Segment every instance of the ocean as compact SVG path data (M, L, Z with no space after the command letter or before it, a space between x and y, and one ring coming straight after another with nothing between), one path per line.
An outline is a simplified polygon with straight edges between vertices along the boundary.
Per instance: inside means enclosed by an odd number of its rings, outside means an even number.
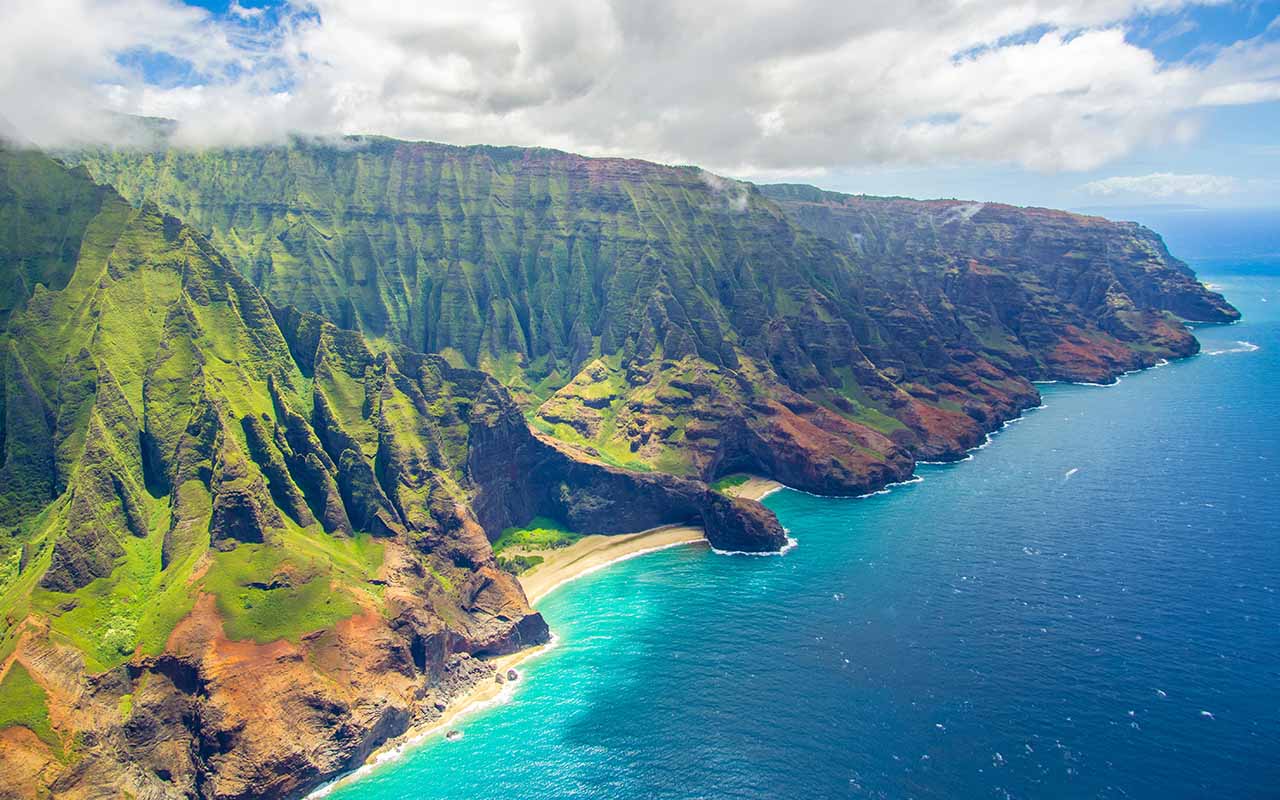
M539 604L558 637L555 647L527 663L508 700L460 720L463 740L431 739L332 792L340 800L403 798L1124 798L1280 798L1280 260L1261 251L1216 256L1204 220L1169 232L1171 247L1185 243L1201 276L1220 287L1246 317L1236 325L1199 328L1204 354L1124 378L1114 387L1044 385L1045 405L1005 428L962 464L921 467L922 480L863 499L826 499L783 490L766 500L799 544L783 557L722 556L696 546L639 556L564 586Z

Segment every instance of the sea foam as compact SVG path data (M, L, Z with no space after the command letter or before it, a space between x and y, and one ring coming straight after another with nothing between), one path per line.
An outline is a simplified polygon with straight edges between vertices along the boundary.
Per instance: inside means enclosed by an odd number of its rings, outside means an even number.
M1250 352L1254 352L1260 349L1259 345L1243 340L1237 340L1235 343L1237 347L1225 348L1202 353L1207 356L1216 356L1226 354Z

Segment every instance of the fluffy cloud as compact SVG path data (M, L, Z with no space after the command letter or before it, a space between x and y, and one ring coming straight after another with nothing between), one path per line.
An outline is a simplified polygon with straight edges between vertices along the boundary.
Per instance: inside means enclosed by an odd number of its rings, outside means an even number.
M1175 11L1194 0L862 0L858 2L550 0L482 0L412 4L388 0L322 0L263 16L242 10L217 18L168 0L49 0L38 5L4 0L6 25L0 33L0 114L43 143L85 136L100 123L87 112L98 108L179 118L181 140L195 145L273 140L290 131L324 134L365 132L457 142L540 144L596 154L624 154L707 166L736 173L797 172L872 163L1010 162L1045 171L1095 168L1146 144L1194 138L1201 109L1280 98L1280 46L1264 39L1241 42L1193 62L1166 64L1124 36L1129 21ZM163 53L190 64L190 79L167 83L147 76L129 55Z
M1092 194L1103 197L1134 196L1157 199L1181 198L1199 198L1232 194L1240 188L1240 182L1233 177L1204 174L1153 173L1140 176L1116 176L1089 182L1082 187Z

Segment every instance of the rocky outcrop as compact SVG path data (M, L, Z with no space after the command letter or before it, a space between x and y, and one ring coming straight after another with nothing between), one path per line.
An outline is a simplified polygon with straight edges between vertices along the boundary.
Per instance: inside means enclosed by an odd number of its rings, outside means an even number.
M133 209L116 196L101 199L62 287L39 287L16 304L0 329L0 352L6 354L0 495L7 514L3 558L16 558L16 573L3 573L4 618L0 623L0 691L16 693L32 718L0 731L0 788L63 797L116 796L237 798L292 797L360 763L379 743L440 715L448 700L494 674L486 658L547 641L547 623L531 609L515 578L499 568L489 542L504 528L545 513L585 531L629 531L665 523L700 523L719 547L774 551L786 540L775 518L759 504L725 498L698 481L614 468L532 432L507 391L491 376L392 345L373 349L362 335L293 308L273 307L202 236L151 205ZM38 183L4 185L41 208L45 188ZM21 260L22 253L0 251L5 266Z
M541 149L459 147L354 137L339 147L299 141L278 149L78 153L72 157L135 201L156 201L222 243L242 272L275 299L420 350L488 370L507 386L541 432L608 464L708 480L736 470L756 471L812 492L858 495L909 475L915 458L957 458L992 429L1040 400L1031 382L1046 379L1109 381L1122 372L1195 352L1197 345L1180 320L1229 321L1236 313L1168 253L1158 236L1139 226L1053 211L977 203L850 197L802 186L755 187L689 169L623 159L593 159Z
M549 437L531 435L518 410L510 406L485 425L473 427L469 470L481 487L474 504L479 521L494 532L540 515L564 521L573 529L619 534L676 523L694 523L704 527L709 542L718 549L754 552L779 551L786 543L785 533L774 517L757 502L724 496L702 483L660 473L640 473L587 462L569 447Z
M736 471L756 472L812 492L854 496L909 477L918 458L952 459L1039 399L1033 379L1112 380L1118 373L1197 351L1183 320L1229 321L1239 315L1141 227L1032 208L840 196L806 187L750 187L692 169L517 148L460 148L377 139L244 150L72 155L134 203L37 154L0 150L0 202L15 209L0 241L0 549L4 618L0 623L0 691L18 694L30 718L0 730L0 790L22 794L224 798L293 796L357 764L382 741L439 714L447 699L494 675L485 658L546 640L548 630L488 544L506 527L548 515L581 532L624 532L672 523L700 523L717 549L755 552L780 550L786 535L763 505L714 493L704 481Z

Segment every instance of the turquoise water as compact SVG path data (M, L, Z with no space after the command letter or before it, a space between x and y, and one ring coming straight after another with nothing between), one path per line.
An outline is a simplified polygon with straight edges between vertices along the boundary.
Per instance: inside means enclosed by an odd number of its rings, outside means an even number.
M1215 263L1212 278L1247 315L1242 324L1200 329L1205 355L1125 378L1117 387L1045 386L1045 406L1005 429L965 464L922 467L923 481L860 500L821 499L786 490L766 500L800 544L784 557L719 556L692 546L639 557L561 588L541 605L560 643L529 664L511 701L463 720L461 742L435 739L334 793L339 798L1047 798L1264 798L1280 794L1280 318L1280 268Z

